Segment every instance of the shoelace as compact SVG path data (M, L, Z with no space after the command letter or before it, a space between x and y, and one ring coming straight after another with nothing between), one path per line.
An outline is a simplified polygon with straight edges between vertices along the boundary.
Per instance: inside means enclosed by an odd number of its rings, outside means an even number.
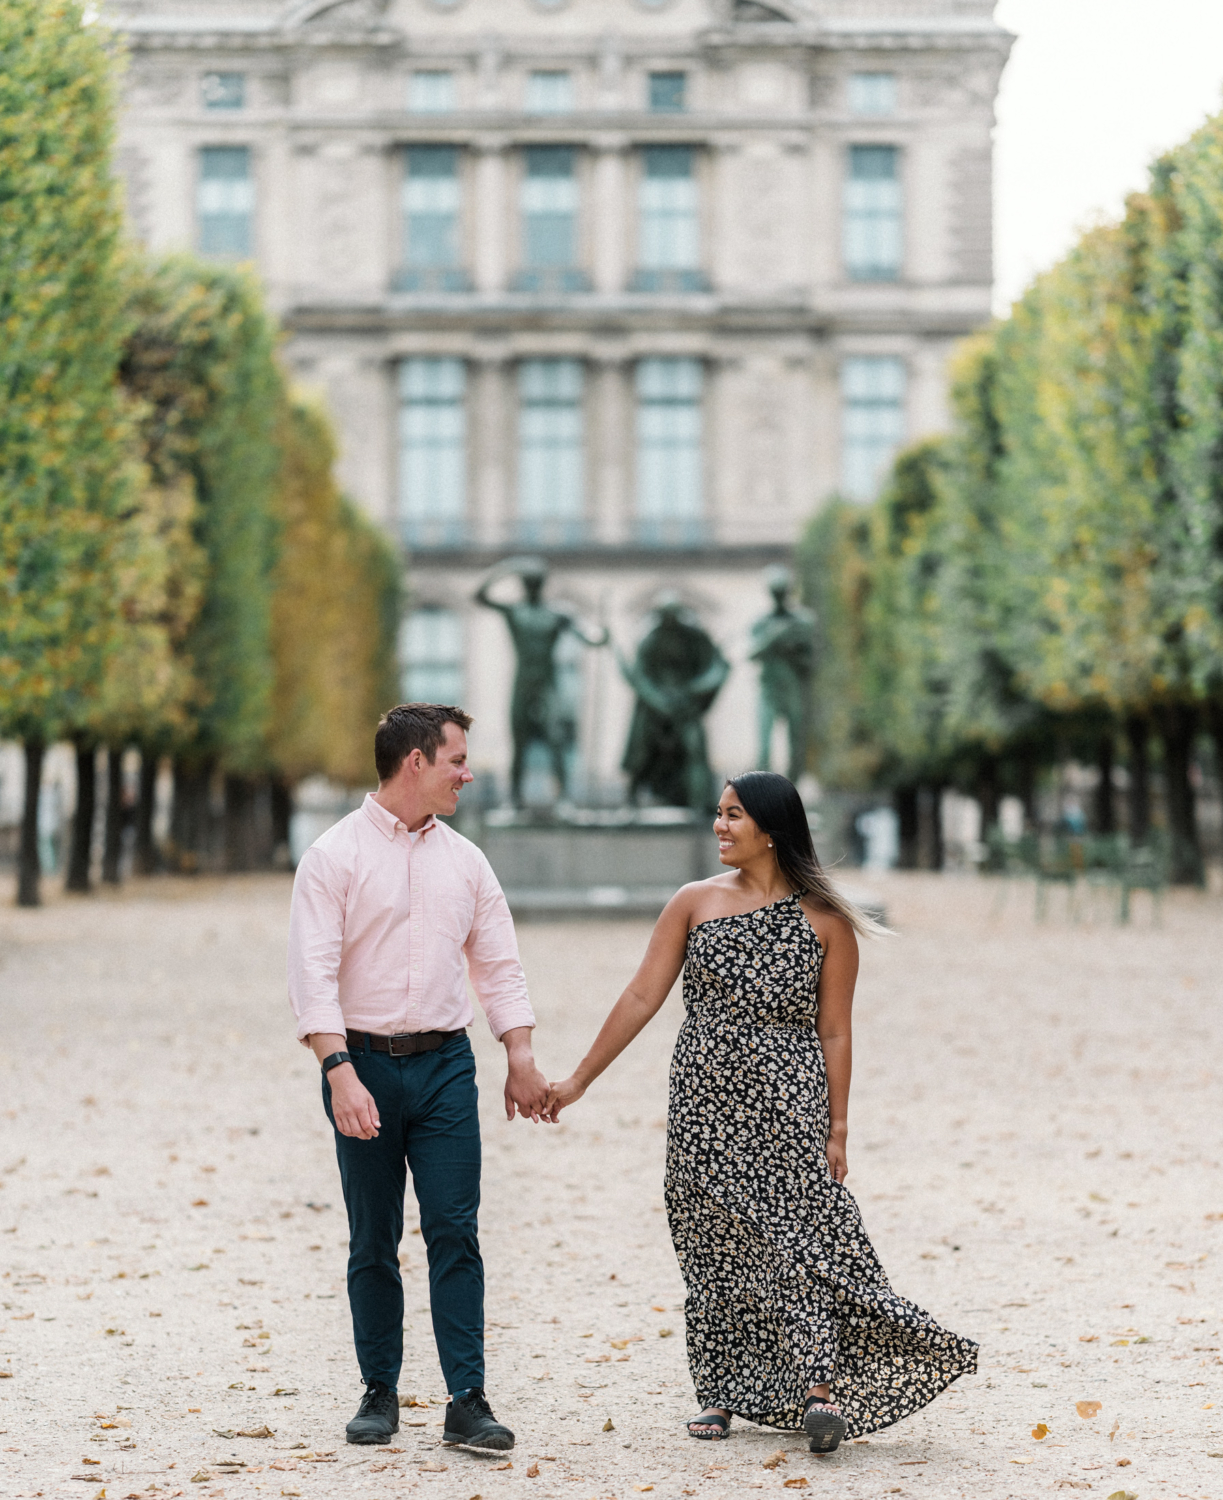
M472 1415L496 1421L483 1389L475 1388L467 1393L461 1400L460 1404Z
M386 1386L370 1385L361 1400L358 1416L382 1415L390 1411L397 1398Z

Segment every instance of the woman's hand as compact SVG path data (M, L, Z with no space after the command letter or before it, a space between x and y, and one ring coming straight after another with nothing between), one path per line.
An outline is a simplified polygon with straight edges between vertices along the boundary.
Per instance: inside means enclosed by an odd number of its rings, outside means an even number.
M826 1157L831 1174L836 1182L844 1183L848 1173L846 1149L847 1131L843 1128L838 1129L834 1127L829 1134L826 1146Z
M543 1117L555 1123L558 1119L561 1110L581 1098L587 1087L576 1080L576 1075L571 1078L550 1084L548 1097L543 1110Z

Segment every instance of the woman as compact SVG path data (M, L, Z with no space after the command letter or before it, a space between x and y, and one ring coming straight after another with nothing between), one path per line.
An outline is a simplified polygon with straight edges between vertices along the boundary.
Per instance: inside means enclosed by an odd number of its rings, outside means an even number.
M688 1355L701 1412L687 1424L691 1437L709 1440L725 1436L733 1413L767 1426L806 1431L814 1452L832 1452L843 1438L878 1430L910 1414L976 1364L976 1344L941 1329L925 1312L894 1294L866 1235L856 1202L844 1186L851 1061L851 1006L858 965L856 934L883 931L836 892L819 865L798 791L781 775L752 771L725 785L714 825L726 874L683 887L664 909L638 972L609 1015L589 1052L569 1079L553 1085L546 1110L552 1119L578 1098L657 1013L683 967L685 1014L671 1068L666 1197L670 1226L685 1284Z

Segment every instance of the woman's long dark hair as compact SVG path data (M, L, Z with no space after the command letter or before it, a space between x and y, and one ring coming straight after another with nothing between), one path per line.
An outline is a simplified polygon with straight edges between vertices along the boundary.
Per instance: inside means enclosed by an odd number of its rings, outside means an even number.
M734 789L744 809L761 830L772 840L780 872L797 894L811 896L823 906L841 915L861 935L879 935L888 930L838 892L821 866L814 847L805 809L797 789L789 779L779 773L751 771L729 780L727 784Z

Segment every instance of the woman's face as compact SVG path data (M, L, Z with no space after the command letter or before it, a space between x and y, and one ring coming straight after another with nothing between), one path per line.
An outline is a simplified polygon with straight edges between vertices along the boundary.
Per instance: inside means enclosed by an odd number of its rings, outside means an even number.
M713 827L718 839L720 861L724 864L739 869L753 860L773 853L771 841L745 810L734 787L726 785L721 794Z

